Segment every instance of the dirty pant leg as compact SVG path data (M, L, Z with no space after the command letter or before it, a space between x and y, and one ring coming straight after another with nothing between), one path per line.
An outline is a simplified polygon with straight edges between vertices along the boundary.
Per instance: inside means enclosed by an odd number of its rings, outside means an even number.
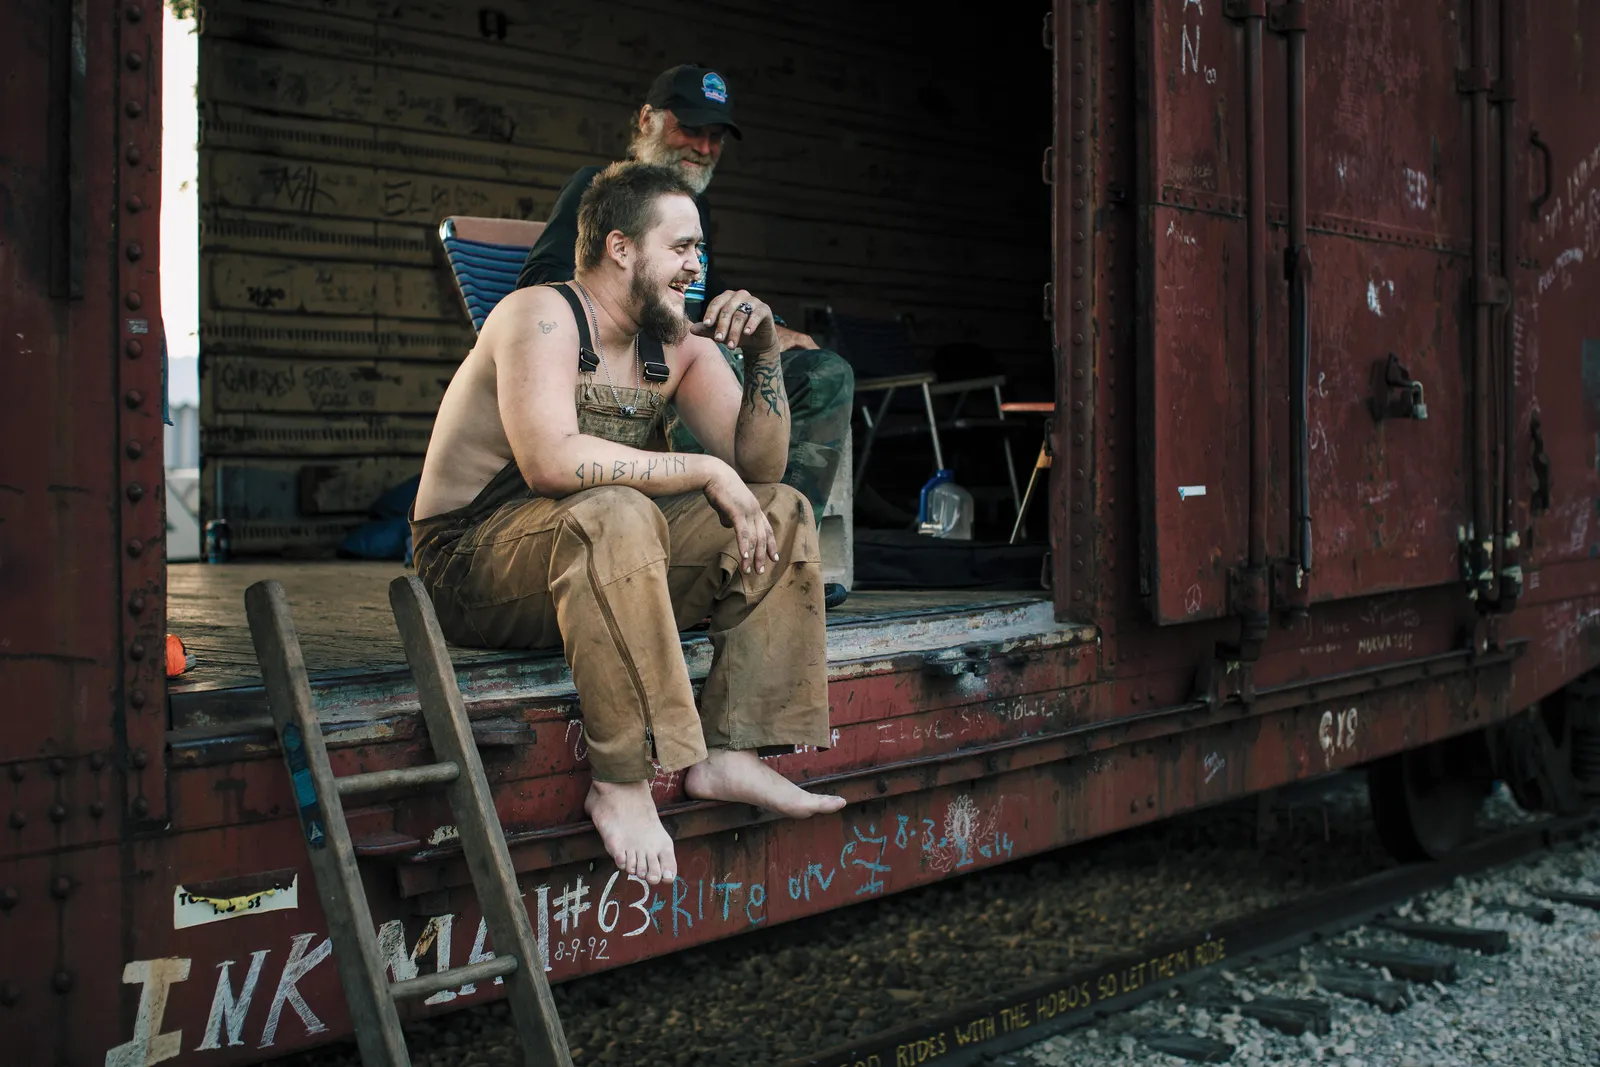
M705 759L705 745L674 617L667 579L668 524L654 502L632 488L608 486L584 491L557 501L540 499L504 507L461 539L445 571L450 588L433 595L443 623L448 616L460 634L446 633L452 640L491 647L538 647L561 641L578 695L593 777L602 782L638 782L653 777L652 752L664 770L679 770Z
M854 391L853 369L842 357L825 349L797 349L786 350L781 357L791 416L791 429L787 463L782 482L799 490L810 501L814 516L821 514L842 461L844 442L849 430ZM706 451L675 412L668 419L668 445L675 451L699 453ZM722 351L737 378L743 383L743 362L722 345Z
M701 694L701 720L706 746L741 749L797 745L830 746L827 693L826 632L820 555L810 504L800 492L782 483L750 485L774 530L780 561L767 561L766 572L744 574L733 530L723 527L717 515L699 492L658 500L672 538L667 577L680 627L709 617L713 660Z

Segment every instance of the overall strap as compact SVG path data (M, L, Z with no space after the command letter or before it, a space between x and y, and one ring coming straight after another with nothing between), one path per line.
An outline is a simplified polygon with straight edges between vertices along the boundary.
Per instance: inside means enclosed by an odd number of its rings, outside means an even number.
M670 369L665 361L663 345L659 339L642 330L638 337L639 353L643 368L643 376L646 381L655 382L665 382L670 376Z
M543 284L560 293L569 305L574 315L579 335L579 369L581 373L591 373L598 369L598 357L593 349L587 313L578 296L569 285L559 282L548 282Z

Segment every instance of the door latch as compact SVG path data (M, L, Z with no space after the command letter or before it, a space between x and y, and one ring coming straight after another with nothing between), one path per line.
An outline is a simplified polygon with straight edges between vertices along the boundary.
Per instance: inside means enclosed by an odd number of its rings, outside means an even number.
M1367 403L1374 420L1380 422L1387 418L1403 418L1426 420L1428 416L1423 384L1412 377L1394 354L1390 353L1385 360L1375 363L1373 369L1373 391Z
M1542 438L1542 423L1538 415L1533 415L1530 428L1533 445L1533 453L1531 459L1533 470L1533 483L1530 506L1531 514L1538 515L1546 513L1550 508L1551 494L1551 462Z

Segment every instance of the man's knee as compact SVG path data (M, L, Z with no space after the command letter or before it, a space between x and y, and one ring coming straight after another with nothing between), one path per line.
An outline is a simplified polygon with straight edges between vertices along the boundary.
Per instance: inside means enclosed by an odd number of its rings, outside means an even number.
M849 406L853 398L854 386L854 375L852 366L835 352L825 349L792 349L784 353L783 362L786 379L793 378L806 384L816 407Z
M642 550L652 548L664 550L668 539L667 523L661 511L650 498L637 490L626 486L605 486L582 491L571 498L568 516L592 543L614 546L636 546Z
M814 525L812 506L806 495L790 485L781 483L751 485L751 489L777 533L781 527L791 526L809 531Z

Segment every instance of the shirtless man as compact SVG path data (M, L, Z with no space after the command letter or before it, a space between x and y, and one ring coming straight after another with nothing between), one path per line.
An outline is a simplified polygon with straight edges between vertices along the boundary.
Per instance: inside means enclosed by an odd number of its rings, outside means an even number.
M844 799L805 792L759 760L763 752L829 744L822 570L810 505L802 493L782 483L791 423L771 309L743 290L721 294L693 326L684 315L684 293L700 272L701 226L692 191L673 169L626 161L608 168L582 196L573 282L518 289L499 303L445 393L428 449L412 521L416 567L449 641L468 646L518 648L563 647L578 692L593 778L585 807L619 869L656 883L676 877L673 843L658 818L649 785L656 771L683 771L690 797L750 803L796 818L840 809ZM678 631L709 616L713 658L697 712ZM663 425L669 401L706 447L705 455L667 452ZM742 388L716 345L742 347L748 371Z

